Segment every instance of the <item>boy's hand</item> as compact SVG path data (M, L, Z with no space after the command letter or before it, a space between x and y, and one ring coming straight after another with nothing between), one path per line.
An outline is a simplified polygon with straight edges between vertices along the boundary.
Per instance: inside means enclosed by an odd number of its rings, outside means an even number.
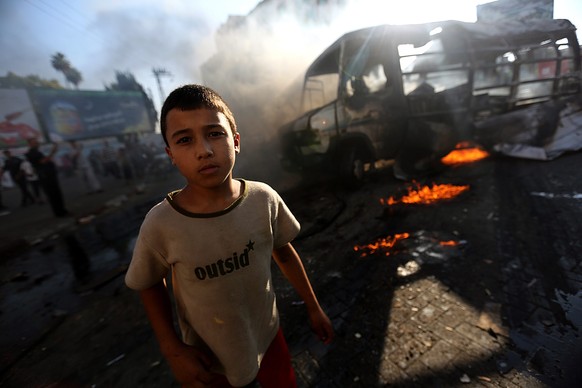
M330 344L334 336L334 332L332 324L328 317L321 308L317 308L316 310L308 312L310 322L312 329L321 341L326 344Z
M194 388L210 386L216 376L207 370L211 363L209 357L192 346L181 344L177 347L172 349L172 351L166 352L165 357L176 379L182 387Z
M293 286L306 305L310 322L312 329L322 342L329 345L333 338L333 327L330 320L321 308L314 293L302 263L297 253L290 242L273 250L273 257L279 267L284 275Z
M174 328L172 318L171 304L165 281L161 281L152 286L140 291L140 297L144 305L146 313L152 325L153 330L160 347L161 352L168 363L177 381L184 387L192 388L199 387L209 387L214 381L219 376L209 372L211 361L210 357L206 354L191 346L184 344L177 334Z

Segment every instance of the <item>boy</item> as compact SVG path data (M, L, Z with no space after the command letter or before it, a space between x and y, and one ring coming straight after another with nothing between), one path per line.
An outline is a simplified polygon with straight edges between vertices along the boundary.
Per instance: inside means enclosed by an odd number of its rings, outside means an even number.
M299 257L290 242L299 233L299 224L278 194L266 184L232 178L236 154L240 152L240 138L231 110L214 90L200 85L185 85L173 91L166 100L161 110L161 130L168 156L187 181L185 188L169 193L165 200L153 207L144 219L125 280L128 287L138 290L161 350L176 378L184 386L243 386L257 381L263 387L295 387L295 379L287 346L279 326L279 320L270 272L271 255L305 303L312 328L324 343L329 343L334 335L330 321L319 305ZM173 326L171 305L164 279L170 269L182 340L178 338Z

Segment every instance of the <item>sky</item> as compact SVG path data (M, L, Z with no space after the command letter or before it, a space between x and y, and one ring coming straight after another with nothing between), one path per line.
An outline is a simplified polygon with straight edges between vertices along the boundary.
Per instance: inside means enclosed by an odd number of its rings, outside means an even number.
M164 0L87 0L83 1L63 0L0 0L0 76L10 71L22 76L33 74L65 84L63 75L52 68L49 58L57 52L63 53L73 66L81 72L83 80L79 88L87 90L104 90L104 85L115 82L115 71L131 72L150 95L158 108L162 97L178 86L190 82L202 82L199 68L215 51L214 31L232 15L246 15L258 4L259 0L214 0L208 1ZM331 23L307 34L305 44L297 39L301 26L285 27L295 41L288 51L290 57L297 55L297 49L311 56L303 63L309 63L319 52L345 32L355 29L383 23L402 24L450 19L476 21L476 5L489 2L485 0L409 0L405 2L381 0L358 0L356 5L340 15ZM554 18L569 18L573 23L582 26L582 0L554 0ZM162 94L153 74L153 68L164 69L167 73L161 77ZM279 58L286 55L284 50L276 53ZM273 49L289 42L274 43Z
M174 68L175 59L190 59L191 63L197 65L213 51L213 32L231 15L247 15L257 4L257 0L167 1L147 0L89 0L80 2L72 0L0 0L0 49L3 54L0 58L0 74L5 75L9 70L21 76L36 74L49 79L56 79L64 85L64 77L51 66L50 57L60 51L82 75L81 89L102 90L104 85L115 81L115 71L130 71L153 97L156 104L159 104L159 90L153 74L153 68L166 70L167 74L161 78L163 87L169 91L175 85L186 83L186 78L198 76L194 68L189 75L184 69Z

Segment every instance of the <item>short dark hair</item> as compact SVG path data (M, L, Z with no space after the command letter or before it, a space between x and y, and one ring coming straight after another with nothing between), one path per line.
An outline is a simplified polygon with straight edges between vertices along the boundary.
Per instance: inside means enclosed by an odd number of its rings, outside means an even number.
M167 146L168 142L166 137L167 127L166 119L169 111L175 108L179 109L183 111L190 110L194 110L203 108L215 110L224 114L229 122L233 135L237 133L236 121L232 112L222 97L214 90L206 86L195 84L188 84L180 87L171 92L165 101L162 107L160 120L161 134Z

